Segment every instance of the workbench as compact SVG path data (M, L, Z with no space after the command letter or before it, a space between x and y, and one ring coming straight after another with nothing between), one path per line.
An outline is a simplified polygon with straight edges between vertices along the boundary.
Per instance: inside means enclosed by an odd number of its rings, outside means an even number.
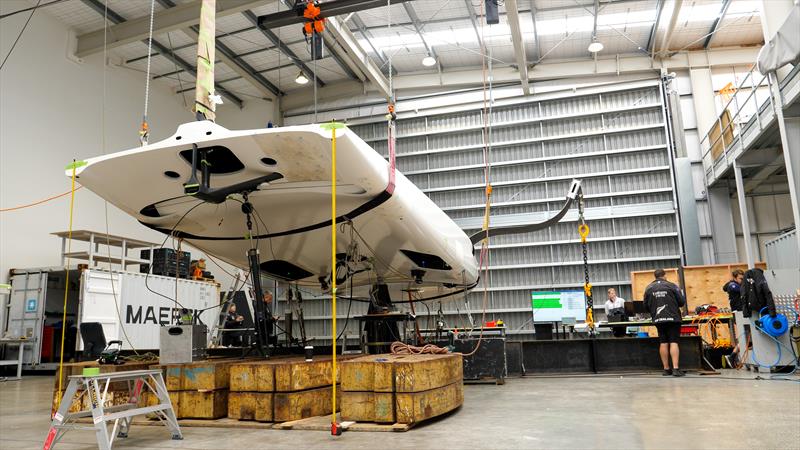
M10 378L6 378L6 380L17 380L21 379L22 373L22 368L24 360L24 349L25 345L34 343L36 339L9 338L0 339L0 346L7 346L5 347L16 345L18 346L17 359L11 360L0 360L0 366L13 365L17 365L17 373L16 377Z
M704 323L714 319L724 323L730 323L733 319L733 314L718 314L714 315L688 316L682 317L682 326ZM599 327L631 326L654 326L652 319L645 319L643 320L632 320L620 322L599 322L595 325Z
M520 353L511 356L507 355L508 373L521 373L529 375L547 374L621 372L662 370L662 366L658 352L659 346L658 338L653 337L641 338L628 337L618 338L596 338L526 341L507 346L507 351ZM679 343L680 349L680 367L686 369L703 369L703 350L701 336L681 336Z

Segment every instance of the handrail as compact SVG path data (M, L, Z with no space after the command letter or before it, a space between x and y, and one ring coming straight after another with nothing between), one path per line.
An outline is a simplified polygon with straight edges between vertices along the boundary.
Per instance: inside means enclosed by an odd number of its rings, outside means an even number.
M725 104L721 112L716 118L713 124L700 141L700 145L703 150L702 161L707 174L712 171L717 162L727 157L730 149L736 140L751 121L755 120L758 124L759 129L764 129L761 120L762 107L768 102L773 105L769 84L768 76L758 73L754 65L739 82L735 92ZM758 89L767 88L767 96L759 102ZM749 110L749 105L753 106L753 117L743 120L744 116ZM716 157L710 153L721 144L722 150ZM728 112L728 123L723 126L723 117ZM762 76L756 82L757 74ZM711 136L716 132L718 136Z

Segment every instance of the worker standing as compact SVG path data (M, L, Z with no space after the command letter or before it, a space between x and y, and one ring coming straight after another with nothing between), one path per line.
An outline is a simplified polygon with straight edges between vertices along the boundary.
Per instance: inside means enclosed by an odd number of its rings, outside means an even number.
M731 272L731 280L730 280L724 284L722 290L727 293L731 311L743 311L743 305L741 295L741 286L743 282L744 275L744 271L737 269Z
M731 272L731 279L723 285L722 290L727 293L731 312L739 311L743 311L743 300L741 294L741 288L744 277L744 271L740 269L736 269ZM736 344L730 355L724 355L729 367L735 368L739 366L738 356L739 352L738 336L736 336L737 340Z
M672 375L678 377L686 375L679 367L679 342L682 316L680 307L685 306L686 302L678 286L666 280L666 272L662 269L656 269L654 273L655 280L648 285L645 291L644 300L645 306L650 312L652 320L657 329L660 344L659 351L664 370L663 377ZM670 356L672 361L672 370L670 370Z

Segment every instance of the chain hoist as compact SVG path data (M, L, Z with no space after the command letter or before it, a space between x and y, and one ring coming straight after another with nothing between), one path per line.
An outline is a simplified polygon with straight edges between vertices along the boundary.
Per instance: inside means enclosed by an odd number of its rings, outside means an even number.
M587 247L587 238L590 232L589 226L586 224L584 214L584 200L583 195L579 195L578 200L579 223L578 230L581 240L581 245L583 262L584 276L584 290L587 310L586 315L586 323L589 329L590 333L594 333L593 307L592 286L590 282Z

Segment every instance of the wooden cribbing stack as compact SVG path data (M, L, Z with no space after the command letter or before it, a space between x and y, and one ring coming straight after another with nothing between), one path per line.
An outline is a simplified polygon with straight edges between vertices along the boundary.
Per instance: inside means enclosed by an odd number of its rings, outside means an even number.
M287 422L331 413L332 405L332 361L330 357L315 357L313 361L305 361L304 357L285 357L271 360L240 363L230 367L230 390L228 408L228 417L241 420L253 420L263 422Z
M383 354L358 357L341 363L341 418L345 421L410 424L420 422L456 409L463 404L463 369L462 356L458 354L437 354L393 355Z
M228 401L230 373L230 366L242 360L236 359L208 360L182 364L172 364L152 367L163 371L166 386L174 409L178 418L215 419L225 417L228 409Z

